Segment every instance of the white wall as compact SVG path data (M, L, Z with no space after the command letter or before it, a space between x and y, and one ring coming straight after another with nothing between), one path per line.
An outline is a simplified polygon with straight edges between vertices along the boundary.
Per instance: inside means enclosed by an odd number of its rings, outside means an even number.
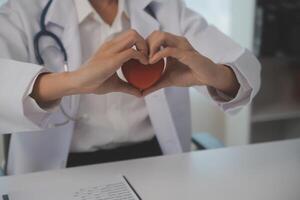
M231 26L230 31L231 29L230 35L234 40L243 46L251 50L253 49L254 28L255 12L255 6L256 0L231 0ZM248 107L243 110L236 116L227 116L225 119L226 130L225 143L230 146L237 145L248 144L250 137L250 107Z
M192 119L192 129L194 133L197 132L205 132L210 133L214 135L220 139L224 141L225 139L225 118L223 112L219 110L219 108L215 105L210 102L208 102L208 99L204 97L197 91L191 88L190 93L191 97Z

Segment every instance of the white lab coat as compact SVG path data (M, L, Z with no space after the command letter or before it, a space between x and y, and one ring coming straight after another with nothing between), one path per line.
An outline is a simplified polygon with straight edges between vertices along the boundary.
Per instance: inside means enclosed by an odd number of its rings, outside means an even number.
M58 128L49 128L49 125L65 120L64 116L58 110L39 117L40 113L28 113L27 105L24 101L25 93L36 75L46 69L36 64L33 45L33 37L40 30L39 23L41 12L48 0L11 0L0 9L0 132L1 133L14 133L11 139L8 163L8 174L18 174L44 170L60 169L65 167L73 132L74 122ZM194 12L186 8L184 3L180 0L129 0L130 17L132 28L137 30L141 35L145 37L155 30L160 30L186 36L197 50L217 63L226 64L232 68L238 77L241 87L236 99L229 102L215 102L225 111L235 110L249 103L258 91L260 84L260 64L252 54L235 43L212 26L209 26L203 18ZM159 91L145 98L151 121L164 154L171 154L189 151L191 135L191 123L189 94L187 88L167 88ZM77 14L72 0L54 0L45 19L48 29L56 33L63 42L68 54L71 72L81 66L81 50L79 36ZM46 40L41 43L41 50L48 60L57 60L59 56L50 52L52 41ZM71 104L64 102L72 114L76 114L80 99L78 95ZM46 65L47 70L53 71L62 70L62 62L58 65ZM212 97L206 87L195 87L203 94ZM150 5L152 14L145 8Z

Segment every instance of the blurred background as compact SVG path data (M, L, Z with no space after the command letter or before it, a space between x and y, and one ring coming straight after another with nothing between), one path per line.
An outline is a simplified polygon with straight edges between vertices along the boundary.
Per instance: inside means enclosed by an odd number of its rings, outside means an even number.
M226 146L242 145L262 142L295 138L300 137L300 86L300 67L300 0L295 0L186 0L187 5L205 17L209 23L216 26L241 45L255 52L262 64L262 85L261 90L251 106L244 109L237 115L233 117L225 115L214 105L210 103L193 89L191 91L193 130L194 133L207 133ZM0 161L3 157L2 139L0 139ZM6 0L0 0L1 5Z
M210 23L218 27L241 45L253 51L258 57L262 64L262 84L260 92L254 100L253 104L234 117L226 116L221 113L213 106L204 105L203 99L195 91L191 90L193 105L193 124L194 132L205 131L214 135L220 139L226 146L239 145L296 138L300 137L300 44L300 0L235 0L186 0L188 6L205 16Z

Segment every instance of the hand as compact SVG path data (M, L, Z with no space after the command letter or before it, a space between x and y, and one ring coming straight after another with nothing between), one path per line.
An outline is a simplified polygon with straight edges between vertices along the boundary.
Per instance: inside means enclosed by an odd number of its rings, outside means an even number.
M135 59L139 60L142 64L148 64L148 48L146 42L137 32L133 30L129 30L110 41L103 44L101 48L91 58L85 65L84 67L78 70L75 74L74 78L74 82L76 82L79 93L87 93L104 94L114 92L121 92L126 93L137 96L141 96L140 91L133 87L129 84L123 81L117 76L116 71L121 67L123 63L131 59ZM137 50L131 49L135 44Z
M30 94L42 108L48 107L60 100L62 97L71 95L91 93L100 94L104 94L112 92L121 92L126 93L140 97L142 95L140 91L122 80L116 75L116 71L122 66L122 64L130 59L136 59L144 64L148 64L148 48L145 40L134 30L130 30L125 32L114 39L102 45L102 46L89 60L83 67L78 70L73 72L51 73L46 73L39 75L35 82L32 93ZM137 51L131 47L136 46Z
M147 95L155 91L163 88L175 86L178 87L189 87L199 85L204 85L216 88L231 96L235 96L239 88L239 84L233 71L227 66L216 64L195 50L186 38L163 32L155 31L147 38L150 54L150 64L156 62L162 58L167 58L167 68L161 80L154 86L143 93L143 95Z

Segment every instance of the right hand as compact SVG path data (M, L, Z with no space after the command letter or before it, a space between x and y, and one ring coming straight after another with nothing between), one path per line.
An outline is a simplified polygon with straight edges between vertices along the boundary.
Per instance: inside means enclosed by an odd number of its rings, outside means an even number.
M115 92L121 92L141 97L142 95L141 91L133 87L129 84L123 81L117 76L116 71L127 61L134 58L144 64L148 64L148 48L145 40L134 30L130 30L121 34L112 40L105 43L102 46L89 60L84 66L77 70L72 72L52 73L46 73L39 75L34 84L33 90L30 96L33 97L40 106L45 108L54 104L65 96L81 94L105 94ZM137 50L132 49L134 45Z
M117 76L116 72L122 65L122 64L131 59L135 59L139 61L144 64L148 64L148 48L146 42L135 30L130 30L123 33L114 39L103 44L99 50L94 54L84 66L74 73L73 80L76 84L78 89L78 93L84 93L105 94L113 92L121 92L126 93L137 96L142 96L141 92L127 83L123 81ZM137 51L132 48L135 44Z

